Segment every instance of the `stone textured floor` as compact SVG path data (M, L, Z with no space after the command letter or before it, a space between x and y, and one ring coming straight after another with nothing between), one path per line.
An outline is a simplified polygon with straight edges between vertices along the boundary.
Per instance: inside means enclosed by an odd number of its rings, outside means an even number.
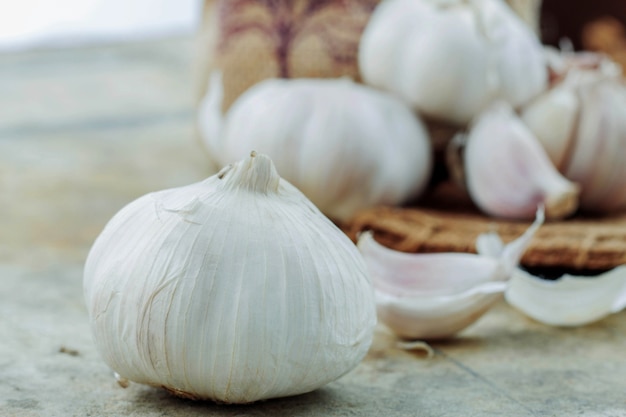
M453 341L434 344L436 355L432 358L398 349L395 340L381 325L367 359L350 374L322 389L306 395L245 406L226 406L177 399L161 390L135 385L122 390L98 356L90 337L81 286L83 261L92 242L109 218L127 202L147 192L197 181L213 173L194 135L193 108L192 40L177 39L151 43L90 49L45 51L0 56L0 416L391 416L583 416L626 417L626 313L615 315L588 327L576 329L555 329L532 322L502 303Z

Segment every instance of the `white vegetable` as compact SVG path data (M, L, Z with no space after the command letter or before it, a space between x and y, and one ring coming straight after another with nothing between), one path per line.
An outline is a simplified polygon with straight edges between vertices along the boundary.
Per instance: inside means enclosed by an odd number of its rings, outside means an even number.
M204 142L212 155L223 165L243 157L251 148L267 154L273 159L282 176L296 186L324 213L336 220L349 220L357 210L381 204L397 205L418 196L426 186L432 166L432 150L425 128L415 114L399 99L345 79L297 79L291 80L273 79L257 84L241 96L223 117L221 111L221 83L219 74L214 74L209 91L199 109L199 125Z
M543 323L556 326L581 326L597 321L611 314L616 313L626 308L626 266L621 266L598 276L592 277L575 276L567 274L554 281L541 279L519 269L515 271L505 294L506 300L512 305L530 317Z
M577 209L579 189L577 185L563 177L556 169L539 142L505 102L495 104L477 118L472 125L466 140L464 155L464 168L466 185L473 202L485 213L498 217L520 219L531 219L540 203L545 207L546 217L550 219L560 219L572 214Z
M499 245L493 250L491 241L495 238L489 234L479 236L477 244L480 255L457 253L414 254L396 251L385 247L376 242L369 231L359 237L358 245L373 278L379 319L401 337L412 339L436 339L450 337L476 321L499 299L506 288L507 282L534 234L543 222L543 213L540 209L537 213L537 220L523 235L502 249Z
M118 375L118 379L163 387L179 395L196 399L210 399L230 403L245 403L268 398L293 395L311 391L344 375L359 363L369 348L376 319L372 287L363 260L353 243L294 187L279 177L270 159L253 153L250 157L230 166L204 181L184 187L148 194L126 206L110 221L91 249L85 266L84 293L96 344L104 360Z
M617 65L604 56L587 53L579 54L564 53L558 54L550 51L551 63L559 81L548 91L524 108L522 119L545 147L553 162L564 176L581 186L580 204L583 209L593 212L608 212L626 209L626 87L621 77L621 71Z
M433 118L457 124L466 124L494 99L502 99L517 107L523 105L546 88L548 74L541 44L531 29L524 24L502 0L385 0L377 7L363 33L359 53L359 65L365 83L393 92L407 100L418 110Z

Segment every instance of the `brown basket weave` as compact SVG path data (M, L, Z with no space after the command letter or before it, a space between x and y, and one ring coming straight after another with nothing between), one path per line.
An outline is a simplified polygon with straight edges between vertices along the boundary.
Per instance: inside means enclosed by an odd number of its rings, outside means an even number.
M475 241L480 233L496 231L505 242L511 241L525 231L530 223L501 220L488 217L480 213L462 191L447 182L440 185L420 202L419 207L400 208L378 207L360 212L344 229L353 240L362 230L373 230L378 241L387 246L405 252L476 252ZM583 270L605 270L626 263L626 213L618 216L596 218L579 216L564 221L547 223L542 226L533 239L521 262L525 267Z

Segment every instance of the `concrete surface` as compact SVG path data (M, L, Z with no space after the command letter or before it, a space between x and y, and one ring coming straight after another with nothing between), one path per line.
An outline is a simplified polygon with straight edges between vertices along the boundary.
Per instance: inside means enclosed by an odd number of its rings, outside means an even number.
M372 348L364 363L342 379L310 394L245 406L224 406L178 399L163 391L134 384L125 390L119 387L95 351L88 328L81 287L83 261L91 244L106 222L122 205L149 191L190 183L208 176L212 172L194 136L191 69L193 45L189 39L93 49L46 51L0 56L0 416L23 417L56 416L283 416L590 416L626 417L626 312L581 329L555 329L530 321L502 303L453 341L433 344L436 352L432 359L396 348L396 341L381 325Z

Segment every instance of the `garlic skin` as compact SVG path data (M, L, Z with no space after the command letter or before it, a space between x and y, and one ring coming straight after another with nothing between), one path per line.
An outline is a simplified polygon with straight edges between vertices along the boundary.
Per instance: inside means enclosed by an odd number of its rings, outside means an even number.
M433 164L432 148L425 127L416 115L399 99L356 83L348 79L270 79L253 86L235 102L226 115L221 114L221 82L219 73L212 75L209 92L201 104L198 115L199 128L208 150L221 165L225 165L244 156L251 148L270 155L283 177L299 189L324 213L335 220L348 221L357 210L381 204L397 205L419 196L427 184Z
M571 327L587 325L622 310L626 307L626 266L621 266L595 277L589 277L575 276L567 274L555 281L548 281L534 276L520 269L516 270L505 293L507 302L528 316L542 323L554 326Z
M626 209L626 123L626 87L621 77L621 72L615 63L600 55L588 53L576 54L556 53L549 51L551 58L551 65L558 79L553 87L524 108L521 115L523 121L543 145L553 162L565 177L579 184L581 188L580 205L585 211L603 213Z
M480 254L450 253L418 254L405 253L386 248L375 241L371 232L365 232L358 238L358 245L374 281L378 318L399 336L408 339L439 339L451 337L476 321L499 299L506 288L507 281L533 236L544 220L543 211L539 210L534 224L520 237L505 247L500 247L499 238L487 234L479 236L477 244ZM489 242L497 238L497 250L491 250L494 245Z
M231 403L242 403L309 392L344 375L359 363L370 346L376 320L372 286L362 258L353 243L292 185L279 177L270 159L253 153L250 157L224 168L220 173L196 184L149 194L135 200L114 216L93 245L85 266L84 293L96 345L105 362L123 379L160 387L185 397Z
M491 216L515 219L531 219L539 205L544 205L547 219L562 219L574 213L578 206L579 187L565 178L557 171L539 142L506 103L499 101L482 114L473 124L467 137L463 157L466 186L473 201L480 209Z
M385 0L377 6L362 36L359 52L359 66L365 83L391 92L405 99L417 110L430 118L459 125L466 124L495 99L505 100L515 107L522 105L546 89L548 77L543 49L537 37L502 0Z

